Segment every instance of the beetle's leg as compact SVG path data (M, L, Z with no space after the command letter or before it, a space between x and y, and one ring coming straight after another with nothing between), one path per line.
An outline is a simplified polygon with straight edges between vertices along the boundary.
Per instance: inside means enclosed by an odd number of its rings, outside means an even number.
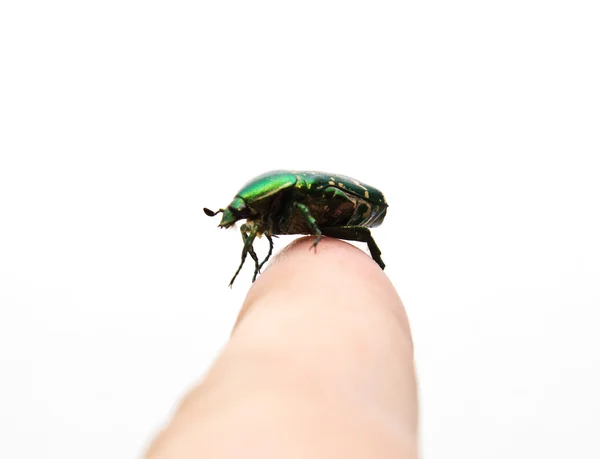
M268 253L266 257L258 267L257 271L255 274L253 281L254 282L257 272L261 271L259 270L263 268L262 267L268 260L271 257L273 250L274 245L273 242L271 235L267 233L264 233L267 238L269 242L269 249Z
M311 248L314 247L316 251L317 244L318 244L322 237L322 233L316 224L316 219L312 215L308 207L302 203L294 202L294 206L301 212L307 224L313 233L317 235L317 239L313 244Z
M256 279L257 274L260 270L260 266L258 258L254 250L252 245L251 245L248 251L248 252L254 261L255 263L255 270L252 282Z
M383 270L386 266L381 258L381 252L375 242L368 228L355 226L342 226L340 227L331 227L323 228L322 231L324 235L341 239L356 241L361 242L366 242L373 259Z
M257 234L258 230L258 226L253 226L248 235L248 231L246 225L242 225L241 229L244 245L241 258L241 262L236 272L230 282L229 287L231 287L240 271L245 261L247 254L251 252L251 256L255 261L256 265L258 265L258 260L252 246L254 240Z
M255 276L256 274L256 270L260 269L259 268L259 263L258 258L254 250L252 245L250 245L248 252L251 256L255 263ZM248 225L244 224L240 227L240 232L241 232L244 243L245 244L247 239L249 236L250 230L248 229Z

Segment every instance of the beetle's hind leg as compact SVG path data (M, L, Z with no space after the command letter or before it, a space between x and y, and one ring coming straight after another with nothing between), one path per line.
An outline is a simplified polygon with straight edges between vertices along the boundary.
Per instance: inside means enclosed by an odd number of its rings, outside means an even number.
M352 226L342 226L340 227L331 227L323 228L322 231L324 235L341 239L368 243L367 244L371 255L374 261L380 266L382 270L386 267L381 257L381 252L374 240L369 229L364 227Z

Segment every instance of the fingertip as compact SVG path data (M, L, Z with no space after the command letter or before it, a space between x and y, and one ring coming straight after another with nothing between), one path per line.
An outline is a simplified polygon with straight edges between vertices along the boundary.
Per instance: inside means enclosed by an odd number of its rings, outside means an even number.
M263 303L265 299L269 299L268 303L287 302L293 299L300 304L308 302L318 302L325 305L366 303L375 307L379 306L387 308L410 336L408 321L403 305L396 291L387 275L369 255L351 244L335 238L323 237L316 247L313 246L315 238L310 236L297 239L282 250L273 260L252 286L245 300L236 323L236 328L256 303Z
M389 278L368 254L346 242L326 237L319 242L316 252L310 249L314 239L309 237L296 240L282 251L249 291L233 331L232 338L242 347L251 348L262 356L268 355L292 372L298 367L303 375L311 374L309 367L319 367L318 374L312 374L313 381L334 380L341 375L348 378L348 383L366 387L382 410L402 419L411 435L415 434L418 424L417 393L414 366L414 348L408 319L403 305Z

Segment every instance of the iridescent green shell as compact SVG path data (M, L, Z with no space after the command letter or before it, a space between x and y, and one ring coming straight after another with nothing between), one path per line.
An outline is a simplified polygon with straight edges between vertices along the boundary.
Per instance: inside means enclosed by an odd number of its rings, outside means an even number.
M347 176L322 172L277 170L265 173L251 180L240 189L228 206L216 212L205 209L206 215L213 216L219 212L223 213L219 227L229 227L239 220L245 219L246 223L242 228L242 235L245 243L242 261L249 252L256 263L255 277L264 262L259 264L252 248L252 241L258 235L265 234L269 239L272 251L271 235L296 234L314 234L318 236L314 246L318 243L322 235L367 242L373 257L382 268L385 266L381 260L379 251L367 228L379 226L384 220L388 205L382 192L378 189Z
M267 220L261 232L268 231L272 234L313 234L303 221L299 213L294 211L290 204L297 202L305 204L309 207L319 226L348 226L375 227L382 223L388 206L382 192L372 186L362 183L357 180L343 175L320 172L278 170L263 174L246 183L236 194L234 199L223 212L223 216L220 226L225 227L231 226L235 221L244 218L251 219L272 216L273 213L282 214L283 221L275 219Z

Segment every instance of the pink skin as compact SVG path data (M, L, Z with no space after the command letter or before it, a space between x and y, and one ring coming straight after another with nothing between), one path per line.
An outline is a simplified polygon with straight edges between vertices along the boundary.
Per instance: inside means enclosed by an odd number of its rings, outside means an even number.
M206 376L184 399L167 427L154 441L145 457L153 459L216 458L366 458L417 458L418 429L417 391L414 372L412 339L404 307L386 275L368 255L347 243L323 237L317 254L309 250L313 238L301 238L284 250L251 287L227 345Z

